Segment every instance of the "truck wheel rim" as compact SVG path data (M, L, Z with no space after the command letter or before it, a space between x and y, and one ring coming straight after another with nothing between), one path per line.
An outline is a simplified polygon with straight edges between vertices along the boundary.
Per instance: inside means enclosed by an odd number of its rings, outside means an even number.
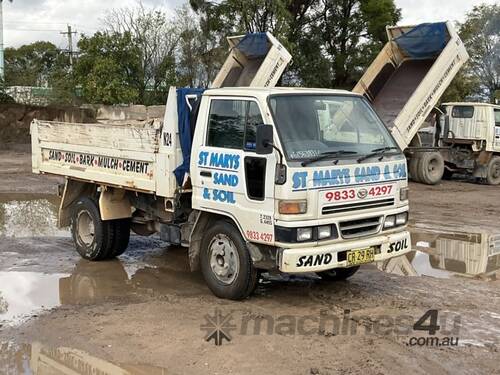
M239 256L236 247L231 239L227 236L223 234L217 234L212 240L209 246L209 251L210 267L215 277L221 282L228 285L232 283L237 277L239 270Z
M86 246L90 246L94 242L95 232L95 228L94 223L90 214L86 211L80 211L77 217L77 225L78 237L81 243Z
M431 159L429 163L428 171L431 173L435 173L436 170L438 166L438 162L437 159Z

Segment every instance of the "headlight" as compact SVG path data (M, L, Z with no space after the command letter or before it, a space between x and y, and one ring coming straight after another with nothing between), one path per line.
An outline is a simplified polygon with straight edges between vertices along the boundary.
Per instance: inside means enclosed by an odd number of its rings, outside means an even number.
M312 239L312 228L297 228L297 241L301 242L303 241L307 241Z
M394 215L390 215L385 218L384 227L384 229L389 229L393 228L407 224L408 218L408 212L405 212Z
M395 215L390 215L385 218L384 227L384 229L387 229L395 227L396 224L395 223L396 219Z
M406 224L408 220L408 212L402 212L404 213L397 214L396 217L395 222L396 226L401 226Z
M404 201L408 200L409 190L409 188L408 187L404 187L400 189L400 201Z
M278 205L279 207L279 213L282 214L301 214L306 213L307 209L307 201L305 200L281 200Z
M319 226L318 229L318 239L322 239L326 238L331 237L332 231L332 229L330 225L325 225L327 226Z

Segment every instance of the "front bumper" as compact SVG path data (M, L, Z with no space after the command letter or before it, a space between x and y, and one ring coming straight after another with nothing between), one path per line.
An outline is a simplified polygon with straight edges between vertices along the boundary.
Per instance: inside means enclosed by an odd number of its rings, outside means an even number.
M411 243L409 231L405 231L363 239L358 239L327 245L304 248L285 248L279 249L278 266L280 271L288 273L315 272L327 270L335 268L343 268L347 267L347 260L339 259L339 255L348 250L361 249L371 247L375 247L375 261L382 261L387 259L405 254L411 250Z

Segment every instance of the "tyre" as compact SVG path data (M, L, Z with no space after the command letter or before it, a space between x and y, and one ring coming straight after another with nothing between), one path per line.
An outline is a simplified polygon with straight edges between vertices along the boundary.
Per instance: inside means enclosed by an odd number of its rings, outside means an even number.
M332 281L339 281L344 280L350 277L356 273L359 269L359 265L354 267L346 268L340 268L319 272L317 272L317 275L321 277L323 280Z
M85 259L95 261L107 259L113 257L115 232L115 224L111 221L102 221L100 215L98 206L95 200L89 197L84 197L78 199L74 207L71 223L71 229L73 240L75 244L77 252Z
M116 257L123 254L127 248L129 243L130 235L130 229L131 223L130 219L118 219L111 221L114 226L115 234L113 241L112 246L110 253L110 257Z
M442 156L439 152L423 152L418 165L418 169L417 173L419 177L420 182L430 185L434 185L440 182L443 176L445 167L444 166L444 160Z
M408 162L408 166L411 179L415 182L419 182L418 171L419 166L420 158L417 153L416 155L412 155Z
M217 297L234 300L240 300L249 296L254 290L257 284L257 271L253 266L250 254L240 233L234 225L226 221L218 221L206 231L202 240L202 246L200 254L200 265L203 276L209 288Z
M496 185L500 184L500 157L493 157L488 164L487 169L487 175L486 180L489 185Z

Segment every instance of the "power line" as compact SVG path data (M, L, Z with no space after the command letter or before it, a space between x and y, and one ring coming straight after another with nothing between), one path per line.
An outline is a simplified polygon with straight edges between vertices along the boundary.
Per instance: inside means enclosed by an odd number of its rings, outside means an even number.
M16 25L20 24L33 25L65 25L68 23L66 22L34 22L22 21L19 21L15 22L6 22L3 24L8 25Z
M57 32L60 30L58 29L31 29L9 28L4 28L4 30L14 31L31 32Z

